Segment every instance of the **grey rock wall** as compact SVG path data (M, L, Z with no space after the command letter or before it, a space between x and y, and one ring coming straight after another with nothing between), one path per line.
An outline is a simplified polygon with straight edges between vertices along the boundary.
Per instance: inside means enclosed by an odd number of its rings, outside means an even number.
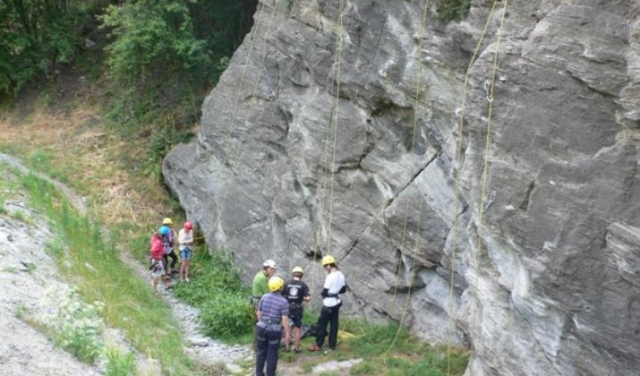
M501 2L474 0L468 19L458 23L437 22L433 0L424 19L423 1L348 0L341 13L339 0L295 0L290 12L282 1L263 0L257 10L254 29L235 54L227 71L205 102L197 140L176 147L165 160L163 170L167 183L213 247L231 247L248 282L265 258L275 258L283 274L298 264L308 269L306 279L317 296L324 278L318 262L322 255L334 254L349 282L344 311L373 319L388 317L401 320L424 339L472 347L471 375L636 375L640 365L640 237L638 169L640 78L638 2L614 0L529 0Z

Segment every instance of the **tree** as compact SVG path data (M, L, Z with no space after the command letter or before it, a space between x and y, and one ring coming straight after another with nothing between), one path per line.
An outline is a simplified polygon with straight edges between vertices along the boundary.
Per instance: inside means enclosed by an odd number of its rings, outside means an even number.
M204 48L205 42L195 38L189 10L184 1L176 0L139 0L129 1L117 6L112 5L107 8L105 14L99 18L103 21L102 28L110 28L110 37L114 38L106 48L108 55L107 63L113 78L118 81L129 84L134 83L145 83L149 78L161 75L176 75L183 71L194 78L207 70L210 60Z
M30 80L40 72L51 73L59 62L69 62L82 43L82 38L75 27L82 16L82 2L69 0L6 0L0 2L0 18L2 22L0 28L0 90L6 93L15 94Z

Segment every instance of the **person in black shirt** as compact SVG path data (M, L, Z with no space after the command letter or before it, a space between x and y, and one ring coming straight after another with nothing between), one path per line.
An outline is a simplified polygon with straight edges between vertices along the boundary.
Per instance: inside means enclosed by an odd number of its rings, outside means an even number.
M304 274L304 268L297 266L292 269L292 279L287 282L283 289L283 295L287 300L289 304L289 318L294 334L294 350L296 353L300 353L301 328L303 315L303 302L311 300L311 298L308 286L301 280ZM285 344L290 345L290 331L288 331L285 340Z

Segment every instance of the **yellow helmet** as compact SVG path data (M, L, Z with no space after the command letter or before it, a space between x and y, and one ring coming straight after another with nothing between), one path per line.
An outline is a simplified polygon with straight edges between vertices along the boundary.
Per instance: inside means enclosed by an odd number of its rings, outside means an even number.
M173 223L171 219L172 218L165 217L167 218L164 218L162 223L166 225L172 225Z
M304 269L302 267L298 266L297 266L293 268L292 273L292 274L301 273L299 274L304 274Z
M325 256L324 256L322 260L322 266L325 266L329 264L335 264L336 262L333 256L329 255Z
M281 291L283 287L285 282L284 281L281 277L275 276L269 279L268 283L268 287L271 292Z

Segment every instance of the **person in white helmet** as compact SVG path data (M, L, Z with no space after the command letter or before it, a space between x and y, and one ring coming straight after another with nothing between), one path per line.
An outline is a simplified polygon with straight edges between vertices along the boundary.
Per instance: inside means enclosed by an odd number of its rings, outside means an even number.
M268 285L268 281L275 273L277 269L275 261L268 259L263 264L263 268L255 276L252 283L252 295L250 299L254 312L254 318L257 323L258 320L258 303L263 295L270 293ZM254 331L254 350L256 347L256 331Z
M289 304L289 321L291 324L294 336L294 353L301 353L300 346L302 321L304 310L303 303L310 301L311 298L309 288L302 280L304 273L304 268L297 266L292 269L292 279L286 282L283 289L283 295L287 300ZM290 336L285 338L285 349L288 350L290 346Z

